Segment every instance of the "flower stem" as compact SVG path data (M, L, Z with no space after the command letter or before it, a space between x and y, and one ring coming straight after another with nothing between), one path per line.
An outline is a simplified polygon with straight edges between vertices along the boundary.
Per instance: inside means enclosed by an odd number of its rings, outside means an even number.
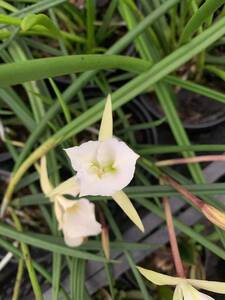
M17 272L15 284L13 292L12 300L18 300L19 298L20 293L21 289L21 285L23 277L24 269L24 262L23 258L20 258L18 266L18 270Z
M176 190L185 198L188 200L200 210L210 222L216 225L222 229L225 230L225 212L222 211L206 203L201 199L196 196L190 192L184 187L178 183L170 177L166 175L162 175L164 176L161 176L161 180L168 183Z
M185 273L181 258L180 254L176 237L175 229L174 228L173 219L170 206L168 197L164 197L163 200L164 209L166 218L167 227L169 238L172 254L176 270L178 276L182 278L185 278Z
M198 209L202 210L205 204L202 200L190 192L188 190L173 179L170 177L166 175L161 176L161 178L162 180L168 183L184 197L197 207Z

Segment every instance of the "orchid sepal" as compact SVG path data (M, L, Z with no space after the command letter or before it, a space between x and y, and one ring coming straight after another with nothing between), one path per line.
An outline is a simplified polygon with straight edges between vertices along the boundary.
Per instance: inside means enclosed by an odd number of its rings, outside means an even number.
M142 222L136 210L131 201L124 191L121 190L113 194L112 197L114 200L120 207L124 212L137 227L143 232L144 232L144 227Z
M111 96L110 93L107 97L105 106L101 122L99 133L99 141L104 141L113 137L113 126L112 107Z

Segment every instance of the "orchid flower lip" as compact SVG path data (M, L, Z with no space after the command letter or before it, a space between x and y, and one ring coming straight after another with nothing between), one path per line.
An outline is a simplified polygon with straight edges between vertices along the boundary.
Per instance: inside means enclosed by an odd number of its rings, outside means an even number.
M91 141L84 143L79 146L72 147L65 150L71 161L72 166L77 173L76 177L80 185L80 197L90 195L112 196L116 192L121 190L128 185L134 176L135 166L137 160L139 156L123 142L115 138L111 138L103 141Z

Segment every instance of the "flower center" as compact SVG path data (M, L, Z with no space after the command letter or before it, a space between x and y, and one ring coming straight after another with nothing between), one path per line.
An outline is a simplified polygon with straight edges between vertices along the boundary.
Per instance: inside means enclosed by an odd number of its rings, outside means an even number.
M114 173L116 172L116 168L112 165L114 165L114 162L112 161L110 161L106 164L102 165L97 161L93 161L90 168L91 168L91 171L95 174L100 178L101 178L108 173Z
M64 210L68 213L71 214L76 214L80 209L80 205L77 203L74 204L74 205Z

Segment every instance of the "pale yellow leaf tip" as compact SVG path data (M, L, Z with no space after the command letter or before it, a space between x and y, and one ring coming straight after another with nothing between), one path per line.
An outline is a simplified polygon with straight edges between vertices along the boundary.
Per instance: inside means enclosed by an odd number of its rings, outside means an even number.
M137 227L143 232L145 231L143 224L136 210L131 201L126 194L122 191L118 191L112 195L112 197L114 200L120 207L124 212Z
M113 134L113 125L112 108L111 95L109 94L106 100L106 102L102 117L99 133L99 141L103 141L112 138Z

